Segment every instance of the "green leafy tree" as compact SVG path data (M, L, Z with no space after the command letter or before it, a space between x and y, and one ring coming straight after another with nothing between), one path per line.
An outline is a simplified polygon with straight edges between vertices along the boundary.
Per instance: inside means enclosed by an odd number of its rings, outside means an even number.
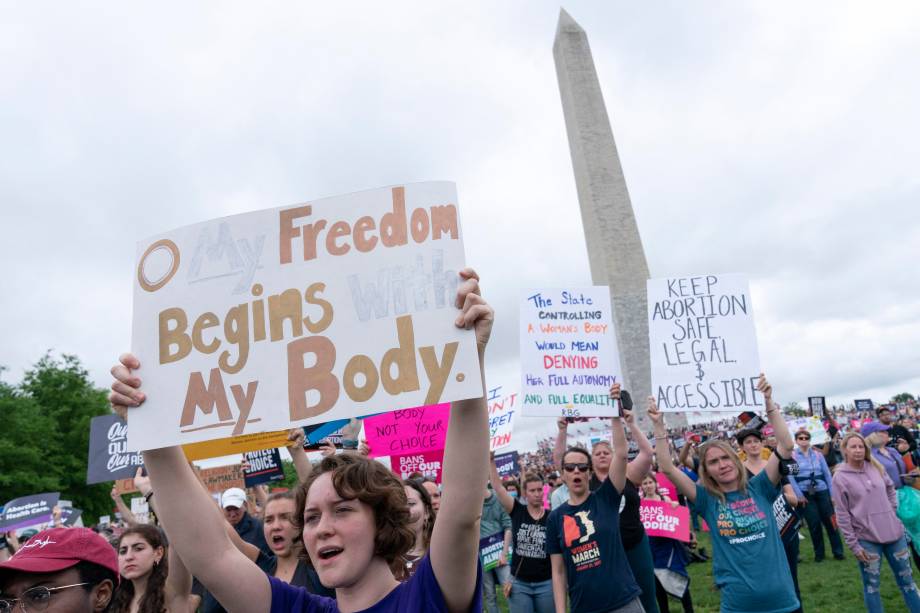
M805 416L805 411L802 407L798 402L791 402L784 405L782 409L785 414L793 415L797 417Z
M72 500L75 507L83 509L87 524L97 516L108 513L113 508L109 494L110 484L85 485L86 477L90 419L109 412L106 391L95 388L76 355L62 355L58 360L49 353L44 356L25 374L21 383L14 387L4 384L0 390L0 412L6 425L0 439L0 483L6 499L46 491L59 491L62 498Z
M895 403L905 403L910 402L915 400L915 398L912 394L904 392L896 395L892 397L890 402Z

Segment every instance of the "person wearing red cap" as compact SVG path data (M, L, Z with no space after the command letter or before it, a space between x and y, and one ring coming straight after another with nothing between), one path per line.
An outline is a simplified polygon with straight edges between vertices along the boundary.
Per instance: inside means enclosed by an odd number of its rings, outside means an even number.
M21 610L51 613L86 613L106 611L118 580L118 564L116 552L104 538L87 528L53 528L36 534L18 550L12 558L0 564L0 613L10 613Z

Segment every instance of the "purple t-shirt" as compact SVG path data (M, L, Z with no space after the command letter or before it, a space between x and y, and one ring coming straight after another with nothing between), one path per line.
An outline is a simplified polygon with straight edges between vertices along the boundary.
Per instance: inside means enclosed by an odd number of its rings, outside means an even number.
M433 612L447 612L447 606L431 565L429 556L425 556L419 564L418 569L410 579L396 587L380 601L359 613L373 613L406 612L412 613ZM309 593L304 588L292 586L269 575L272 597L270 613L339 613L335 600ZM480 613L482 609L482 565L477 561L477 577L473 601L469 610L474 613Z

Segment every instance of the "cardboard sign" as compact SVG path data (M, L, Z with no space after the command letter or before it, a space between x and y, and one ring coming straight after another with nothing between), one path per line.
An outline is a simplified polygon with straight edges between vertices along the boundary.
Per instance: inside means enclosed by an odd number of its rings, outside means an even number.
M52 492L25 496L10 501L4 505L2 516L0 520L0 532L7 532L44 524L52 521L53 509L57 504L60 496L58 492Z
M226 490L233 487L244 489L245 485L242 469L240 464L203 469L199 473L200 477L211 494L220 494Z
M439 450L407 455L390 456L391 469L398 475L400 479L407 479L411 475L416 472L420 473L424 476L434 479L436 483L441 484L443 465L443 450Z
M622 377L611 310L609 288L605 286L582 288L527 290L521 303L520 334L523 405L522 410L525 415L558 417L611 416L618 412L609 396L609 388Z
M497 568L503 545L504 536L503 532L500 532L480 539L480 556L484 572Z
M278 449L269 449L245 453L244 458L248 464L244 472L244 482L246 488L271 481L284 480L284 473L280 453Z
M640 507L640 517L648 535L675 539L686 542L690 541L690 515L689 508L682 506L673 507L667 503L659 501L642 500Z
M874 408L873 400L869 399L856 399L854 401L855 407L857 411L872 411Z
M116 492L120 495L128 494L140 491L135 487L133 478L131 479L120 479L115 481L115 486Z
M488 391L487 398L489 413L490 439L490 452L508 446L511 442L515 415L517 412L518 392L504 392L503 388L499 386Z
M652 390L657 399L659 408L662 412L763 410L763 398L756 390L760 367L750 294L747 279L743 275L730 274L651 279L647 282Z
M790 432L794 437L796 432L803 430L808 431L811 436L811 445L821 445L827 442L829 438L821 420L816 416L809 417L804 417L787 420L788 427Z
M497 454L494 456L494 460L499 476L504 477L517 476L521 473L518 465L519 455L517 451L512 451L501 454Z
M128 449L139 450L282 429L366 414L373 409L430 405L479 396L483 390L474 331L456 328L455 298L464 257L455 185L444 181L380 189L217 219L151 237L138 243L135 274L132 350L143 366L139 373L149 393L146 403L131 413Z
M127 437L128 427L125 421L115 414L109 414L92 418L90 426L89 451L86 484L92 484L122 479L133 478L138 467L143 466L143 459L140 453L127 451Z
M815 415L813 416L824 417L826 410L826 398L822 396L817 396L813 397L808 397L809 409L809 415Z
M431 405L379 414L364 420L365 437L370 450L369 457L415 454L444 449L449 420L450 404Z

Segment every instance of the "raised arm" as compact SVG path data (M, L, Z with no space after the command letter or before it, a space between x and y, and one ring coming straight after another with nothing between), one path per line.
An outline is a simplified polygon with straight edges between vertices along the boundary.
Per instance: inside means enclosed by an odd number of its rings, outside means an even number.
M772 483L776 485L781 479L779 468L780 457L787 460L791 458L794 446L793 439L781 411L778 406L772 399L772 387L762 372L756 388L763 394L768 420L773 429L777 444L776 453L772 454L768 460L764 469Z
M122 518L130 527L139 524L133 513L124 501L122 497L118 492L116 486L113 485L110 495L116 507ZM138 468L137 474L141 474L141 469Z
M567 445L567 429L568 423L565 417L561 417L557 419L557 426L558 430L552 454L552 459L554 467L561 470L562 462Z
M494 458L494 454L490 452L490 481L494 492L506 513L510 513L514 504L514 500L506 490L498 473Z
M693 448L693 444L687 439L686 432L684 438L684 444L680 451L679 458L679 463L691 470L694 470L694 465L690 453Z
M654 451L645 433L636 425L634 416L631 412L625 419L626 425L638 446L638 454L633 460L628 462L626 477L634 484L639 486L644 478L651 469L653 455Z
M207 509L213 509L213 501L200 486L198 479L187 462L180 447L168 447L144 452L144 460L157 503L158 516L169 533L171 543L188 568L230 613L269 613L271 593L267 577L260 569L233 546L221 525ZM147 398L140 390L142 381L131 373L141 366L133 355L125 355L112 371L116 379L109 399L116 411L124 411L131 406L137 406Z
M654 425L654 434L656 442L655 449L659 472L663 472L675 485L679 493L685 496L691 504L695 502L696 496L696 485L690 478L674 465L669 448L668 439L663 417L659 411L654 396L648 396L648 415Z
M312 470L312 466L308 458L304 449L305 436L303 428L294 428L289 431L287 448L291 456L299 484L303 482Z
M431 539L430 557L433 570L449 611L468 611L473 600L478 568L476 561L479 553L479 521L482 509L482 494L483 482L488 476L489 433L488 412L485 396L484 353L490 336L494 315L492 309L479 294L478 275L470 269L465 269L459 273L462 281L458 289L456 305L462 309L455 322L458 327L475 330L483 385L482 394L479 398L452 402L445 448L442 478L443 492L440 508Z

